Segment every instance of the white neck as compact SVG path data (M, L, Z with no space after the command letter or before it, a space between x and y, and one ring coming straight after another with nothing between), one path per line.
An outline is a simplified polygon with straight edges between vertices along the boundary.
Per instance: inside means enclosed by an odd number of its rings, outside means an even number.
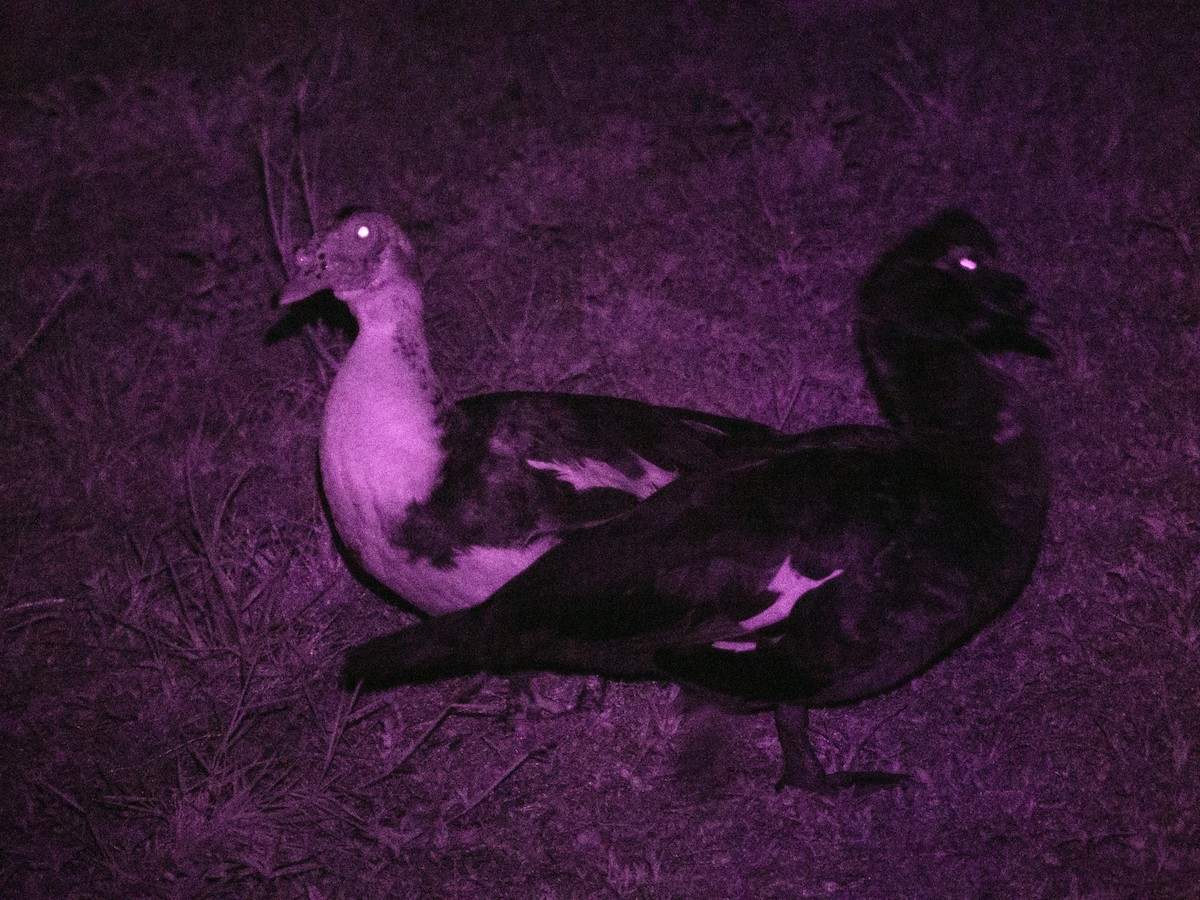
M401 323L363 315L359 333L336 376L327 400L321 444L321 465L324 488L337 529L348 544L367 542L366 538L402 521L409 504L426 500L439 480L443 456L438 416L441 393L430 364L428 346L419 322L419 306Z

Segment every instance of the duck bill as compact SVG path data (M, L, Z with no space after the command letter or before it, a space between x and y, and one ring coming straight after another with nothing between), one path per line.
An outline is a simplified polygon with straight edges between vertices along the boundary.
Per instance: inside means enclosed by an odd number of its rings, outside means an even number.
M1053 344L1042 334L1041 321L1036 304L1030 299L1026 282L1015 276L1006 276L996 296L985 304L989 310L988 325L975 341L980 350L987 352L1008 351L1019 352L1043 359L1052 359L1055 355Z
M1053 344L1042 333L1040 327L1023 317L1014 316L995 323L974 341L981 351L988 352L1010 351L1023 353L1042 359L1052 359L1056 354Z
M1015 351L1024 353L1045 360L1053 359L1056 354L1052 344L1039 331L1027 326L1018 333L1013 335L1009 346Z
M1042 331L1040 324L1032 324L1026 323L1024 345L1017 349L1041 359L1053 359L1057 354L1054 344Z
M279 305L284 306L289 305L305 299L329 287L328 280L323 269L307 270L301 269L285 284L279 295Z

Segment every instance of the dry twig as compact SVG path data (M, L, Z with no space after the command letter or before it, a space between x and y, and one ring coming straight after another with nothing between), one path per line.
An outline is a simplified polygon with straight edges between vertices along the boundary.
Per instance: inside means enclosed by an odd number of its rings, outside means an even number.
M61 310L67 299L75 290L86 272L81 271L76 273L50 308L44 315L32 334L24 344L0 371L0 375L6 375L14 369L28 353L34 345Z

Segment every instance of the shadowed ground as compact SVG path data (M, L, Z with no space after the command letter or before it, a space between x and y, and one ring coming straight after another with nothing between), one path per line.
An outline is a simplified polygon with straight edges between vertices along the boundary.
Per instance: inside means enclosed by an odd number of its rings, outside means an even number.
M94 13L51 3L36 17L6 8L0 120L0 615L4 635L0 726L0 894L5 896L726 897L1190 896L1199 880L1200 488L1197 125L1200 12L1178 3L1127 4L1124 13L1047 12L1048 4L755 4L730 1L632 12L619 3L471 5L375 3L308 13L145 2ZM1042 561L1014 611L912 686L851 709L813 713L817 749L832 766L914 772L913 789L825 800L770 789L779 762L769 716L722 719L719 787L706 795L671 777L680 715L665 685L611 685L597 708L558 717L504 716L505 683L460 681L357 699L334 687L343 649L412 618L353 581L332 546L315 487L315 441L325 390L349 337L338 320L283 323L268 301L284 280L278 248L307 238L306 204L325 217L350 202L393 212L413 237L424 270L434 362L456 395L509 387L611 393L741 415L795 430L838 421L877 422L850 334L855 283L878 253L933 210L960 202L994 228L1006 266L1029 280L1061 352L1052 365L1010 361L1042 404L1056 481ZM536 687L550 702L571 703L584 680L540 676Z

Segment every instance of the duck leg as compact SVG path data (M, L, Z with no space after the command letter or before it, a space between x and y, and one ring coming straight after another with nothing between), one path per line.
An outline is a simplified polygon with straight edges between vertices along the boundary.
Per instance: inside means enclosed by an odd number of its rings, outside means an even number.
M806 706L779 702L775 711L775 721L782 751L783 763L782 774L776 786L778 790L791 787L804 789L817 793L834 793L846 787L879 788L899 785L910 779L906 775L879 771L851 771L827 773L816 756L808 737L809 712Z

